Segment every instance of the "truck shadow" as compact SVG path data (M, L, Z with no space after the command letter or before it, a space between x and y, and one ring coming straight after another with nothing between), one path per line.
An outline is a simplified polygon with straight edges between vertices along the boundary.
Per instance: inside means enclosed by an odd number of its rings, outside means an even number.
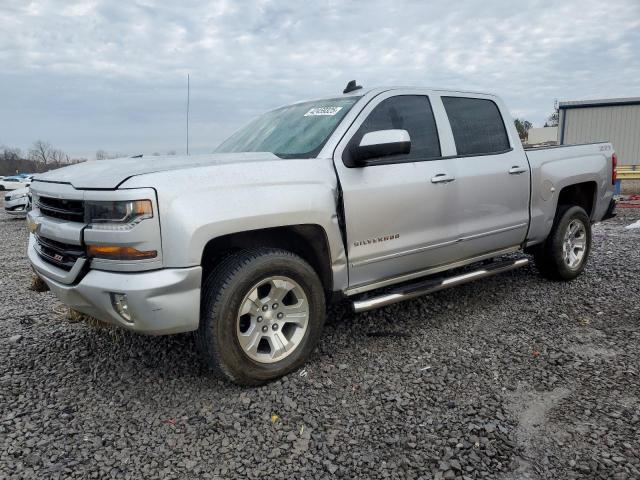
M206 392L216 388L219 393L238 391L243 389L218 378L204 366L197 356L193 334L153 337L143 336L116 328L97 329L84 324L73 324L56 327L55 335L46 346L24 346L33 350L29 356L32 360L38 359L37 367L47 370L50 374L72 379L72 383L92 383L102 396L113 396L114 385L135 385L131 392L138 401L149 399L159 389L171 388L179 394L182 385L190 387L184 390L193 393L194 385ZM383 349L387 342L403 342L415 335L423 335L432 328L439 328L451 320L450 313L453 308L472 309L477 304L487 301L487 296L497 297L508 294L505 290L505 284L513 291L517 284L524 285L524 277L535 276L535 271L529 267L489 279L481 283L471 284L369 312L353 314L347 301L329 306L324 333L308 364L308 368L320 368L326 364L332 364L336 356L357 357L370 347Z
M316 366L322 367L326 363L342 363L349 361L360 363L374 352L378 355L384 355L390 347L398 347L430 337L438 330L448 328L454 329L466 327L472 328L479 322L484 322L479 313L495 307L499 308L501 301L515 295L522 296L532 282L553 285L539 277L537 270L532 265L477 282L438 292L422 297L362 313L354 313L349 302L345 301L329 307L324 333L317 351L310 361Z

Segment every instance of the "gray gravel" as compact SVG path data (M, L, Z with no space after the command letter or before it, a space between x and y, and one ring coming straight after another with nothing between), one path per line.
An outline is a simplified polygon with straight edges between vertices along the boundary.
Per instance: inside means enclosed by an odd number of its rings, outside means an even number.
M640 327L640 229L626 230L622 227L640 218L639 210L626 210L616 219L595 227L595 247L586 274L570 284L542 281L534 267L366 314L354 315L342 306L332 307L323 340L304 370L262 388L241 388L210 377L197 361L191 336L144 337L117 330L105 330L63 320L61 305L49 294L29 291L30 271L24 255L26 232L23 222L0 215L0 319L0 478L327 478L489 478L493 479L640 478Z

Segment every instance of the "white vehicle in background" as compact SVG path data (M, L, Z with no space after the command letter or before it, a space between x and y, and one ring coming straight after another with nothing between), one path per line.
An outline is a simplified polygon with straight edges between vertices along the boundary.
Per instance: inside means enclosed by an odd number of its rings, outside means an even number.
M6 177L0 180L0 191L7 190L14 190L21 189L26 187L31 184L31 179L27 179L23 177L15 176Z
M31 200L29 187L25 187L13 191L4 196L4 209L7 214L18 217L25 218L28 212L31 208Z

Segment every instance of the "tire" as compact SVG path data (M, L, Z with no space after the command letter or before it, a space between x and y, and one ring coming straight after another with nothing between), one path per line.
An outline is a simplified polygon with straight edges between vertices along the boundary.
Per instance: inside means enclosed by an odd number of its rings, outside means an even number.
M209 275L202 288L200 325L196 335L196 344L203 362L214 372L240 385L259 385L288 374L301 366L309 357L321 334L325 319L325 298L323 286L313 268L301 258L288 251L270 248L250 249L228 256ZM305 302L307 315L304 323ZM285 340L289 348L284 348Z
M560 205L551 231L545 242L534 250L534 261L542 276L549 279L567 281L572 280L581 274L585 267L591 249L592 235L590 218L582 207L571 205ZM570 230L577 232L574 236ZM583 245L582 250L577 245ZM569 252L573 251L573 257ZM572 239L572 243L567 243Z

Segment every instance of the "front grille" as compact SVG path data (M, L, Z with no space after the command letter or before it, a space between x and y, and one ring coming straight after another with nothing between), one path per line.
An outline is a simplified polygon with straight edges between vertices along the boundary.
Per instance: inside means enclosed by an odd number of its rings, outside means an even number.
M68 244L56 241L40 236L36 236L36 249L41 258L50 263L58 267L68 271L73 267L77 259L84 255L84 250L80 246Z
M42 215L74 222L84 222L84 205L82 200L74 200L60 199L48 197L39 197L37 205Z

